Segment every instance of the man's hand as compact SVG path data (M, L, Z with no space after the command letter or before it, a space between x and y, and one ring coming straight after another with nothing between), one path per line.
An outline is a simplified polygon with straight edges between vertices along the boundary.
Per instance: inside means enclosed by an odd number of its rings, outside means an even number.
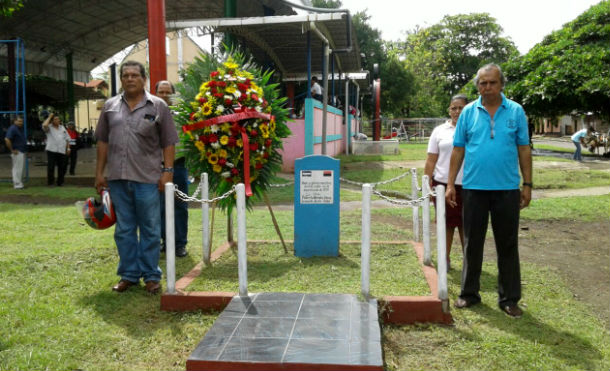
M108 186L106 178L103 176L97 175L95 181L95 187L98 193L102 193L101 192L103 188L108 188Z
M168 172L162 172L162 173L161 177L158 183L158 188L160 192L164 192L164 188L166 183L171 182L173 182L173 174Z
M446 203L450 205L452 208L457 206L456 197L456 191L454 185L448 184L446 190L445 196L446 200Z
M532 193L531 187L527 186L524 186L521 191L520 196L520 209L522 209L529 206L531 199L531 191Z

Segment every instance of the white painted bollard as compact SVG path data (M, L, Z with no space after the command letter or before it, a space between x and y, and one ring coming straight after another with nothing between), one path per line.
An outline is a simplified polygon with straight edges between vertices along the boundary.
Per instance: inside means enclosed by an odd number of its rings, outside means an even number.
M239 295L243 297L248 296L248 292L247 285L248 287L247 270L247 250L246 217L245 194L245 185L241 183L236 186L237 201L236 206L237 211L238 237L238 267L239 289Z
M202 202L202 231L203 261L205 265L210 265L210 234L209 211L209 203L205 202ZM209 194L208 173L202 173L201 176L200 191L202 200L206 200L209 198Z
M445 208L445 187L441 185L437 185L435 189L436 191L436 203L437 237L437 248L438 282L438 296L442 303L442 308L446 314L449 310L448 294L447 283L447 272L446 239Z
M175 228L174 217L175 219L174 210L174 196L175 186L172 182L165 183L165 228L166 234L165 238L166 250L166 266L167 288L168 293L173 294L176 292L175 285L176 280L175 263Z
M413 218L413 227L414 241L419 242L419 206L412 206ZM418 199L418 185L417 172L416 168L411 168L412 180L412 190L411 195L413 200Z
M422 208L422 216L423 238L424 253L423 262L426 266L431 266L431 257L430 234L430 198L426 197L423 201ZM428 196L431 192L429 185L429 178L426 174L422 178L422 196Z
M362 224L361 247L361 293L367 299L370 295L370 253L371 231L371 201L372 187L369 183L362 186Z

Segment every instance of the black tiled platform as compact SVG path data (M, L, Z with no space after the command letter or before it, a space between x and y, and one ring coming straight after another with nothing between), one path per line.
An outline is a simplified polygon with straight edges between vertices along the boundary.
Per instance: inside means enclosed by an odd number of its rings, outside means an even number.
M361 303L355 295L337 294L263 293L242 297L235 296L188 359L187 370L271 370L275 369L288 370L293 369L306 370L383 370L380 329L378 319L376 299Z

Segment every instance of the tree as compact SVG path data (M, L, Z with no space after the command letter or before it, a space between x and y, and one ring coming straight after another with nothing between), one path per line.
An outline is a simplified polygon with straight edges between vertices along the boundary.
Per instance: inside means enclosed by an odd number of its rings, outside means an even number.
M342 2L339 0L315 0L311 1L312 7L321 8L333 9L337 9L342 7Z
M445 116L450 97L464 87L481 66L489 62L502 63L518 52L512 41L501 36L502 30L494 18L485 13L475 13L450 16L445 16L438 24L425 28L418 27L408 33L404 43L397 43L396 47L402 49L407 70L415 76L415 92L408 109L411 116Z
M4 17L8 17L12 16L13 13L18 10L24 6L25 0L0 0L0 14Z
M608 120L610 116L610 49L607 44L610 39L610 1L606 0L595 5L559 30L547 36L524 56L512 59L504 65L504 70L509 82L506 89L507 94L522 104L528 114L533 117L556 117L564 114L593 112Z

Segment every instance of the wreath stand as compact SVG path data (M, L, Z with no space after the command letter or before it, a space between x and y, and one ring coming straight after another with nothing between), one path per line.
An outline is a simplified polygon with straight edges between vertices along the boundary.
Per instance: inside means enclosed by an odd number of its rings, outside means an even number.
M271 217L275 230L279 237L283 248L285 253L288 254L288 250L287 248L280 229L273 211L270 201L266 192L263 195L263 199L270 213ZM231 248L235 248L237 245L236 241L234 240L232 212L227 212L227 243ZM213 229L215 218L216 201L212 205L212 213L210 223L210 235L209 246L213 246ZM210 264L207 261L206 264Z

